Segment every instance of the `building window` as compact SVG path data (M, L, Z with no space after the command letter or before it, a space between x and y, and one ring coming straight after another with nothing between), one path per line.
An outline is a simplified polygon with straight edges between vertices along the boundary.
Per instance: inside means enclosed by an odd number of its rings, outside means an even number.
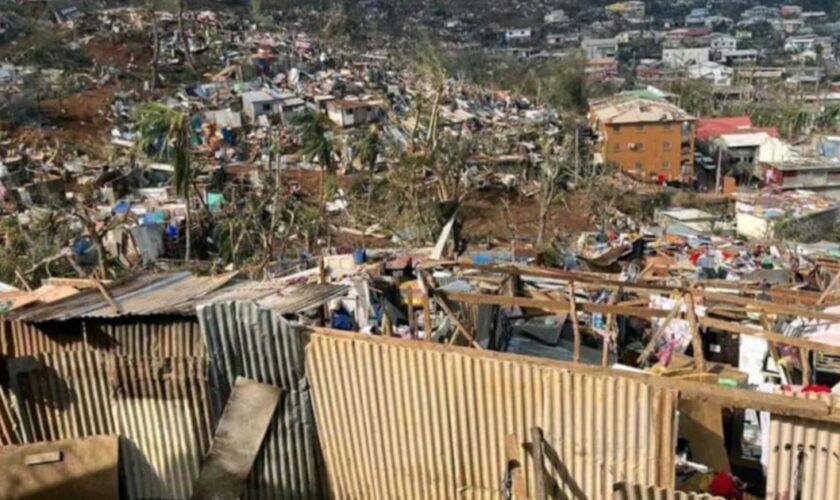
M663 162L662 160L661 166L663 170L666 170L670 169L670 163L668 160L664 160Z
M270 112L271 110L271 104L269 103L265 103L267 104L263 104L262 107L263 112Z
M670 151L672 148L672 143L669 141L664 141L662 147L664 151Z
M619 143L613 143L611 148L613 152L619 152L621 148Z
M642 163L640 162L636 162L635 164L635 168L641 170L643 167Z
M618 133L620 130L620 126L618 125L612 125L611 128L613 132Z
M669 123L665 123L664 126L664 130L667 132L671 131L671 124Z
M636 127L638 132L644 132L645 128L644 124L638 124Z

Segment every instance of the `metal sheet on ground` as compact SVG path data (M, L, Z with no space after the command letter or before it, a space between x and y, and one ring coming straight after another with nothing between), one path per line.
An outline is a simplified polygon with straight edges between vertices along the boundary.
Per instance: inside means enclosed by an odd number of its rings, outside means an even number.
M193 500L231 500L239 498L245 489L247 479L280 399L282 392L280 388L240 377L236 381L231 395L224 410L206 461L201 471L193 493Z

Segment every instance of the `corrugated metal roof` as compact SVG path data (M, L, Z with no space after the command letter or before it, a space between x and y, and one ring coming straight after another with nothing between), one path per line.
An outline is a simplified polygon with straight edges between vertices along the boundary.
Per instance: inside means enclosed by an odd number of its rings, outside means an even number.
M646 486L673 488L674 476L673 450L676 391L624 377L581 372L545 364L531 363L518 356L436 346L429 343L360 335L313 332L306 353L306 370L312 384L319 435L323 443L333 496L340 498L500 498L507 462L505 439L512 434L518 444L529 496L533 495L535 482L530 429L535 426L542 428L547 455L543 467L559 498L610 498L615 482L626 481Z
M236 377L240 376L282 388L285 395L265 438L263 446L253 466L244 499L327 498L328 486L311 403L310 389L304 370L304 350L305 336L276 312L259 308L254 302L220 302L199 306L198 311L199 324L206 343L210 368L210 397L215 423L219 419Z
M198 277L189 272L178 272L174 273L136 276L104 286L120 309L116 312L109 302L98 289L91 289L64 299L10 314L8 319L32 322L55 321L64 321L75 318L111 318L136 315L175 314L191 314L196 301L226 285L235 277L236 273L227 273L212 277Z

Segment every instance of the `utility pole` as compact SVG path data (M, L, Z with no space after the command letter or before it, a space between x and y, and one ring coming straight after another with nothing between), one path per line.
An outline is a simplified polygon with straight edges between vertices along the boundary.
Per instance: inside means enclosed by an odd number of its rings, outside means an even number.
M715 193L721 193L721 177L722 155L722 148L718 144L718 155L716 172L716 176Z
M577 187L579 180L579 142L580 128L579 123L576 123L575 128L575 158L574 174L575 186Z

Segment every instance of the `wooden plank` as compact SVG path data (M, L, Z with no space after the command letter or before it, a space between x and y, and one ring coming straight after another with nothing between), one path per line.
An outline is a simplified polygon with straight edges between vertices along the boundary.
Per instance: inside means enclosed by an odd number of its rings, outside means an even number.
M535 426L531 428L532 450L532 461L534 468L534 478L535 482L534 489L534 498L537 500L547 500L547 487L546 474L544 462L544 444L543 433L540 428Z
M521 297L512 297L496 295L469 293L451 292L439 292L449 300L474 304L488 304L513 307L529 308L564 314L569 313L570 305L567 301L536 299ZM668 316L669 311L656 309L627 307L616 305L586 303L578 305L578 310L591 313L596 312L604 314L613 314L648 319Z
M280 401L282 390L278 387L238 377L221 417L210 450L197 479L192 498L197 500L235 499L240 497L245 490L247 479L269 426L274 418L275 410Z
M581 358L581 337L579 324L577 314L577 307L576 303L574 282L573 281L569 283L568 294L569 294L568 298L570 306L570 315L573 328L573 337L574 341L573 356L573 360L575 363L579 363Z
M679 413L679 437L688 440L692 451L692 460L711 467L717 471L731 472L727 450L724 442L723 429L722 408L716 405L689 400L682 400L678 402Z
M527 500L527 492L522 460L521 458L519 440L515 434L507 434L505 441L505 450L507 461L508 472L511 480L511 500Z
M748 306L755 310L771 314L779 314L826 320L832 322L840 322L840 315L805 309L798 307L771 302L747 298L729 294L704 291L699 289L697 292L708 300L724 302L741 305Z
M800 360L802 367L802 384L807 385L811 383L811 365L810 358L811 358L809 349L800 349Z

